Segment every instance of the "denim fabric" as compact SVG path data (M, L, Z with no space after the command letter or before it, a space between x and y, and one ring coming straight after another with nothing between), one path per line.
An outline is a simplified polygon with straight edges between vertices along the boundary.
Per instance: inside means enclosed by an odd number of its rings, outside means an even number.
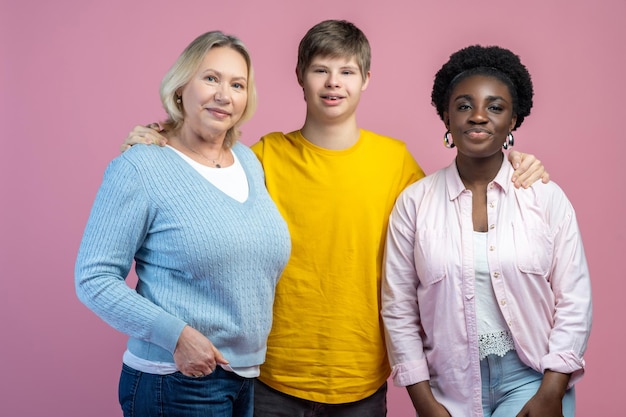
M140 372L123 364L119 385L119 400L125 417L253 417L253 400L254 388L253 379L243 378L232 372L225 371L219 365L214 372L204 377L198 378L189 377L178 372L166 375L158 375Z
M521 361L515 351L510 351L503 357L490 355L480 362L481 370L483 409L484 417L508 417L517 415L521 409L537 391L542 381L543 375L529 367ZM567 391L563 400L563 417L573 417L575 412L575 392L572 388Z
M254 417L386 417L386 404L387 382L382 386L371 396L355 402L339 404L328 404L305 400L282 393L256 380L255 384Z

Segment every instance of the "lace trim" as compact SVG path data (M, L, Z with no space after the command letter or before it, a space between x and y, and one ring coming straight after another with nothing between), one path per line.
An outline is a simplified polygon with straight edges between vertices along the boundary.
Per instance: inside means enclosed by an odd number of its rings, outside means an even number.
M479 358L481 360L491 354L497 355L503 357L506 353L515 349L514 341L511 335L507 330L504 330L499 332L479 335L478 339L479 345Z

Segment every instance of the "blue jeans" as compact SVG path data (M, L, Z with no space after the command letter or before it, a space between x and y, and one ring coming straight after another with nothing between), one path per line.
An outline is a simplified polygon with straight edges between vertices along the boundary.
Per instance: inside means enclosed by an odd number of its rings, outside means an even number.
M186 376L179 372L166 375L158 375L140 372L123 364L119 385L119 401L125 417L253 417L253 398L254 390L253 379L243 378L232 372L228 372L218 366L213 373L204 377L196 378Z
M372 396L355 402L339 404L326 404L302 399L282 393L256 380L255 384L254 417L386 417L386 401L387 385L386 381Z
M515 351L509 351L503 358L496 355L490 355L481 361L482 399L484 417L509 417L517 415L522 408L536 393L542 381L543 374L536 371L522 362ZM575 410L575 395L574 388L570 388L566 393L563 399L563 417L573 417Z

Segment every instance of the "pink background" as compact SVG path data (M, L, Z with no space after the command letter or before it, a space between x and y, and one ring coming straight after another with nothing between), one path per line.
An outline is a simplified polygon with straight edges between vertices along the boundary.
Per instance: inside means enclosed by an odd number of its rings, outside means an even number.
M359 120L362 127L403 139L427 173L450 163L454 154L442 146L443 127L429 101L433 74L453 51L473 43L496 44L516 51L533 74L536 91L535 109L516 135L516 149L537 154L576 207L592 275L596 317L587 356L588 372L578 387L578 416L623 416L623 379L626 363L623 359L625 275L620 264L626 236L623 171L618 169L626 147L623 132L626 85L624 79L626 37L624 33L625 1L530 0L523 2L464 1L296 1L292 0L250 1L110 1L62 0L56 1L0 0L0 119L2 147L0 154L0 291L1 343L0 416L121 416L115 392L126 337L114 331L76 300L73 283L74 258L89 211L106 164L117 155L119 146L132 126L163 118L157 89L161 78L185 46L198 34L217 28L240 36L251 49L256 69L261 104L255 117L244 128L244 143L251 144L267 131L296 129L303 123L304 105L294 74L297 44L308 28L324 18L346 18L364 29L373 47L372 81L361 102ZM389 417L414 416L404 389L390 388Z

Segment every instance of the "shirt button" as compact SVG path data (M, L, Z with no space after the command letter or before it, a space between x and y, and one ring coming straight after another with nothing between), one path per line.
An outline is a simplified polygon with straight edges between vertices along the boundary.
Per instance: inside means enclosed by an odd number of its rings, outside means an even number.
M500 273L496 271L497 272L494 272L493 276L495 277L493 278L497 278L496 279L500 277Z
M491 245L489 248L490 251L494 251L495 250L495 246Z
M506 300L502 299L504 300L500 300L500 304L503 306L507 305L506 304Z
M495 201L494 203L493 201L489 203L489 207L492 208L496 207L495 206Z
M489 229L494 229L495 228L495 224L491 224L489 227Z

